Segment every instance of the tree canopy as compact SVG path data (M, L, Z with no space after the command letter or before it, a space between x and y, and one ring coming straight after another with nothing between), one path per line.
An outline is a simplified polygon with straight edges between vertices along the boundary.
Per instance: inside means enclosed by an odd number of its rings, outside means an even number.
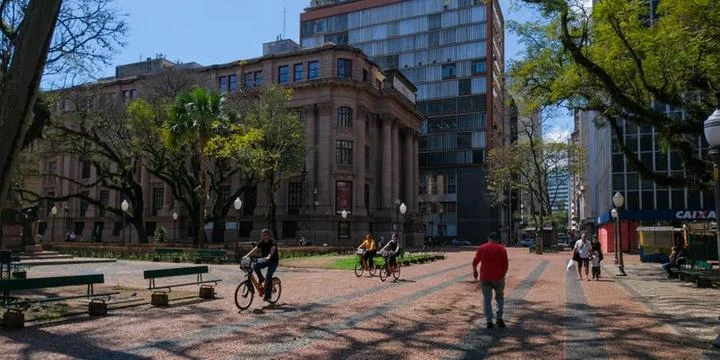
M512 94L525 100L527 111L534 112L544 107L559 105L575 110L594 111L598 113L597 126L609 126L628 162L642 176L665 186L685 186L705 190L711 189L711 167L700 149L703 144L703 122L720 104L720 11L720 3L710 0L663 0L652 15L647 0L605 0L596 3L590 11L582 0L524 0L525 5L537 8L542 16L541 20L522 24L514 23L510 25L518 34L527 47L523 59L511 64ZM641 162L635 149L624 141L622 130L623 119L640 126L653 126L661 150L678 155L686 170L684 175L669 174L666 170L655 171L652 164Z

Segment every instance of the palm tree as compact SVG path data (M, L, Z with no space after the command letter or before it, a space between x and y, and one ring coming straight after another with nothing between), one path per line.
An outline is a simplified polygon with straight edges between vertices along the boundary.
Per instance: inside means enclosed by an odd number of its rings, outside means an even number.
M219 93L200 88L196 88L191 91L178 95L175 102L168 110L168 117L163 127L166 144L175 151L193 151L197 162L193 167L197 170L197 185L194 196L196 200L197 208L195 212L196 239L199 247L203 247L205 239L204 227L206 215L204 210L209 196L209 183L208 178L210 170L214 168L211 163L215 160L207 155L206 147L211 138L227 127L231 122L223 107L223 99Z

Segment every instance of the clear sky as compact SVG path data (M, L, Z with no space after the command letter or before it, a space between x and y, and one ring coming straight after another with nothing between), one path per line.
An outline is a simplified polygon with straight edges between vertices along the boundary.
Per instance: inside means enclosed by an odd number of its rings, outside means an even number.
M218 64L262 55L262 44L273 40L285 30L283 37L299 41L299 15L311 1L305 0L115 0L115 5L121 12L126 13L129 30L127 45L114 59L111 65L96 77L112 76L116 65L135 62L162 53L169 61L197 62L203 65ZM524 21L533 15L530 9L511 6L519 0L500 0L506 20ZM522 53L522 45L517 43L517 38L506 29L506 62L515 59ZM558 119L556 126L563 128L571 127L571 119Z

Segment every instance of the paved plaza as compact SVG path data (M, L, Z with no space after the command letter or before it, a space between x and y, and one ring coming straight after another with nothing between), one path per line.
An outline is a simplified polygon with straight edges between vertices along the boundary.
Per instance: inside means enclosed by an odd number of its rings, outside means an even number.
M235 265L210 265L210 277L223 279L217 286L218 299L206 302L191 298L174 301L166 308L114 305L107 317L91 319L86 315L44 324L30 323L24 330L0 329L0 345L4 359L58 359L71 358L94 359L294 359L600 359L718 359L720 354L709 345L718 332L720 289L699 289L665 278L658 264L641 264L628 255L627 278L617 278L609 255L601 281L578 281L576 271L565 271L569 252L537 256L519 248L509 249L510 259L506 293L506 329L485 329L478 283L472 280L471 265L474 249L449 249L444 260L403 268L400 281L380 282L379 278L356 278L351 271L280 267L277 274L283 281L283 294L277 306L268 307L257 298L248 311L238 313L233 300L234 289L243 276ZM112 263L33 267L27 275L33 277L67 274L105 273L106 283L141 296L147 296L141 270L178 266L182 264L120 261Z

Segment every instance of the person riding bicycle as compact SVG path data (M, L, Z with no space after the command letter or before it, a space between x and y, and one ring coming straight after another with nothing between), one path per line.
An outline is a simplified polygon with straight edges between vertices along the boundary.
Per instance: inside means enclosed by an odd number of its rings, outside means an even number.
M379 251L382 253L387 253L386 257L388 260L390 265L396 265L396 259L399 249L399 244L397 238L397 233L392 233L390 241Z
M370 266L373 262L377 251L375 239L373 235L369 233L367 233L364 240L358 248L358 250L366 250L362 256L367 266Z
M261 258L256 261L252 264L252 268L256 273L260 283L264 283L264 294L263 301L269 302L271 298L272 288L272 278L279 263L279 256L277 248L277 245L273 239L270 231L266 228L261 230L260 234L261 240L248 254L248 256L254 252L259 248L261 251ZM267 267L266 277L264 279L260 269Z

